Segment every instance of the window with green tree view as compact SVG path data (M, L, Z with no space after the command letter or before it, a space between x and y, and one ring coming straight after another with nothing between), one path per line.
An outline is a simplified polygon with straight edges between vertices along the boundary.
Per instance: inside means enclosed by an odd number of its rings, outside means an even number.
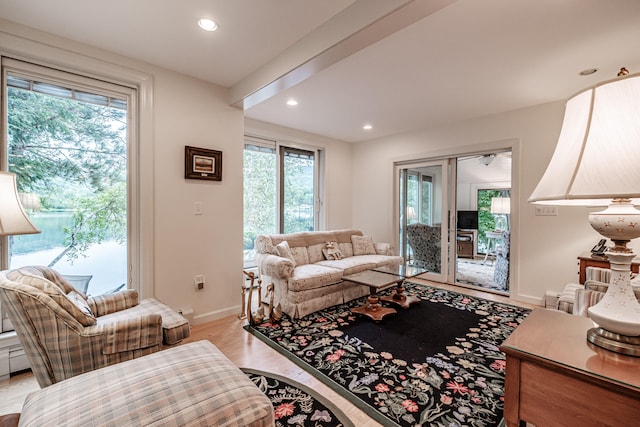
M315 230L317 225L316 201L317 197L317 151L290 147L266 142L246 142L244 149L244 263L245 267L253 266L253 251L255 238L260 234L289 233Z
M23 204L33 222L43 233L35 235L7 237L9 268L15 268L25 265L42 265L49 266L68 276L93 276L88 292L95 295L126 284L128 267L127 247L128 235L128 105L132 88L118 88L123 92L114 92L60 78L51 70L53 77L4 66L7 129L5 151L7 170L16 174L18 190ZM76 75L68 79L81 80Z
M488 243L488 239L485 232L495 230L496 226L495 221L495 217L491 212L491 200L495 197L510 197L510 189L482 189L477 191L478 221L478 253L486 253Z

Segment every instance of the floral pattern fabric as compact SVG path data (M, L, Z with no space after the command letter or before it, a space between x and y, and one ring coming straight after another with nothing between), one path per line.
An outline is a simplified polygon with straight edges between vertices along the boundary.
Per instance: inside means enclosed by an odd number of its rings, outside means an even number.
M275 421L275 427L282 427L286 426L301 427L311 426L316 427L355 427L344 413L329 403L325 403L323 397L308 389L304 385L285 380L277 375L249 369L241 369L251 380L271 401L274 409Z
M423 300L446 305L459 310L467 310L479 315L480 321L463 335L454 337L444 353L426 354L420 363L410 363L385 351L375 351L372 346L354 336L349 336L342 331L344 327L355 321L356 317L349 309L363 303L358 300L317 312L295 321L286 317L278 324L265 323L256 327L255 332L276 344L276 348L292 354L302 366L309 366L321 374L320 379L334 386L359 406L369 407L366 411L383 424L409 426L425 425L440 426L467 426L486 427L499 425L503 416L505 357L498 347L525 318L530 310L412 283L405 283L405 290Z

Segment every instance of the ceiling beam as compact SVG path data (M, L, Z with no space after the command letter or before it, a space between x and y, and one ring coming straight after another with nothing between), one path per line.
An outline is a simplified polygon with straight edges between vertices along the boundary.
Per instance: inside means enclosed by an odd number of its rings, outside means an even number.
M231 104L246 110L305 80L322 70L342 60L433 13L455 2L457 0L356 0L354 3L310 33L274 59L233 86L230 91Z

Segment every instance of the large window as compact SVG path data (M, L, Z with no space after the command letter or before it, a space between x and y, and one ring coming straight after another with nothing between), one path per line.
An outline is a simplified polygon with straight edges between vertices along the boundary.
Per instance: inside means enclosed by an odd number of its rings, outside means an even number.
M244 158L244 267L253 267L254 249L254 241L258 234L288 233L303 231L311 231L317 228L317 180L318 172L317 151L290 147L271 141L248 139L245 144Z
M3 148L3 169L15 173L21 200L32 221L41 230L41 234L3 238L5 266L15 268L26 265L41 265L50 266L69 278L72 283L93 296L128 284L129 204L130 170L128 157L131 147L129 124L134 114L129 107L135 91L129 88L3 58L4 117L6 125Z

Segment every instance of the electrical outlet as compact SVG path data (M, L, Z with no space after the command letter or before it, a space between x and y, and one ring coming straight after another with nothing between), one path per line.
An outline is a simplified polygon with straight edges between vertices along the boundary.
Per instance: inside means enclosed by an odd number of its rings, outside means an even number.
M205 285L205 279L204 275L196 275L194 278L194 283L196 290L203 290Z

